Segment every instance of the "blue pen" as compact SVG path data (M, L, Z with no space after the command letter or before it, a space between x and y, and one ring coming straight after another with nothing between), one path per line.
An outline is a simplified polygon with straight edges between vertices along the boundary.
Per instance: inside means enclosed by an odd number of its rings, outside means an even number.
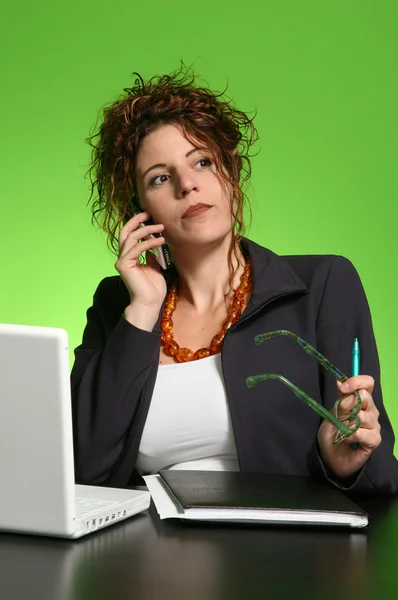
M352 366L351 373L352 371L352 376L358 376L360 372L360 351L358 338L355 338L354 341L352 349ZM357 450L360 446L360 444L358 443L353 443L351 446L353 450Z
M360 372L360 351L358 338L355 338L354 341L352 351L352 376L358 376Z

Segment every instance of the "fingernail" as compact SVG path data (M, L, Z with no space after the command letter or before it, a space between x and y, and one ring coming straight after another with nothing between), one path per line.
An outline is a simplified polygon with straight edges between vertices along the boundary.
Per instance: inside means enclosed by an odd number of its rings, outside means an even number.
M341 390L345 392L346 391L348 391L350 387L349 384L345 383L341 386Z

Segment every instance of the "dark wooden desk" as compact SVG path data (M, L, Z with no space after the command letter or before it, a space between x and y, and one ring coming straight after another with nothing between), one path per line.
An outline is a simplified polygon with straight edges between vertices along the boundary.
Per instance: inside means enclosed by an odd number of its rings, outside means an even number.
M73 541L5 534L0 534L0 600L125 600L152 600L156 599L173 600L297 599L358 599L398 599L398 498L360 503L371 514L371 524L366 532L355 532L319 529L298 529L192 524L175 521L160 521L153 507L149 511L121 524L79 540Z

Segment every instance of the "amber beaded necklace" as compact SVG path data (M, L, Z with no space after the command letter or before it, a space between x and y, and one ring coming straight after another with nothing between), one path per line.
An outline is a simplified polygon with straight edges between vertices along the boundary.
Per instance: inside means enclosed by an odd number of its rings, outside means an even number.
M220 331L212 339L209 347L194 351L188 348L181 348L174 339L173 332L173 325L172 316L176 308L178 297L177 288L176 284L172 285L168 293L164 310L162 311L160 327L162 331L161 342L165 349L165 353L173 358L177 362L187 362L201 359L220 352L225 335L232 325L237 322L246 305L246 298L250 294L252 287L252 266L249 259L246 264L240 280L240 283L234 294L233 298L227 312L227 318L223 324Z

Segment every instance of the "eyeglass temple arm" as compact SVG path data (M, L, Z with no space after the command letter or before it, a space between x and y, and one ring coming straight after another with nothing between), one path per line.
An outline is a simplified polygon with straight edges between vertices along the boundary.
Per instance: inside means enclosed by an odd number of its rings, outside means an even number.
M298 343L305 352L316 359L324 368L332 373L341 382L345 382L348 378L346 375L310 344L292 332L287 330L278 330L266 333L255 336L254 341L258 345L272 338L283 335L289 337Z
M323 418L328 421L339 431L346 437L352 435L353 431L327 410L302 390L287 379L281 375L270 373L246 377L246 385L250 388L260 381L273 379L278 380L287 385L296 396L303 401Z

